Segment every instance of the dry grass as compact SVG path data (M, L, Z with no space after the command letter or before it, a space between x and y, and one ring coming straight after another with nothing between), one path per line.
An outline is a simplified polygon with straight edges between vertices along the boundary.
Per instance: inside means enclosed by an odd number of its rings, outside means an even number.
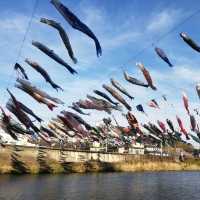
M124 162L112 163L108 163L92 161L88 162L70 163L61 163L55 160L50 159L49 156L45 157L44 162L39 162L36 157L32 157L25 153L21 152L17 153L20 154L14 162L11 159L11 155L14 155L12 150L5 150L0 152L0 174L9 173L30 173L34 174L43 173L75 173L98 172L111 172L109 171L118 172L125 172L148 171L171 171L194 170L200 170L200 160L190 159L185 162L178 162L170 158L165 158L145 156L140 157L137 159L131 160Z
M198 162L186 162L182 163L178 162L167 162L163 161L163 162L153 161L145 162L141 161L135 162L130 162L108 163L97 162L93 161L91 162L69 163L65 163L65 165L53 161L49 161L48 166L50 167L51 171L47 171L43 173L76 173L97 172L111 172L109 171L118 172L126 172L147 171L175 171L200 170L200 163ZM12 173L13 169L9 162L3 163L0 160L0 174L8 173ZM40 172L38 163L34 163L26 165L29 172L27 173L36 174L40 173Z
M200 165L188 163L187 162L183 163L175 162L153 162L149 161L151 162L144 162L146 163L141 162L135 163L117 163L114 165L115 171L131 172L140 171L176 171L193 170L200 170Z

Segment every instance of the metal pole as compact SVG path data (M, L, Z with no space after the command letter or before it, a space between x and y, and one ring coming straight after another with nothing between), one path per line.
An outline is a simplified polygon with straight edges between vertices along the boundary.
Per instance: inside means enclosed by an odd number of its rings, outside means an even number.
M106 152L107 152L108 140L106 136Z
M112 116L117 126L119 127L119 125L115 117L114 116L113 114Z

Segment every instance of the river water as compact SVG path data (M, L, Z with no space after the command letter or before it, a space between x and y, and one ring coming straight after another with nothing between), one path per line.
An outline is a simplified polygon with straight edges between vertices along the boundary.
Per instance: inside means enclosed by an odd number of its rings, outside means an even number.
M142 200L200 200L200 172L162 172L156 173L152 172L150 173L109 173L87 174L55 175L21 175L23 176L3 175L0 176L0 200L69 200Z

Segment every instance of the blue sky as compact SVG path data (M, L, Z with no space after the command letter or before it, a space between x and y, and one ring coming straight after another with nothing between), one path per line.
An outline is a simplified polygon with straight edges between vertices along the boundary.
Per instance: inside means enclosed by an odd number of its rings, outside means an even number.
M1 105L5 105L8 96L5 91L5 87L9 87L18 98L32 108L40 116L47 120L66 107L73 101L85 98L87 93L91 94L93 89L97 89L101 90L102 83L109 83L109 78L115 78L135 96L135 101L129 102L132 106L142 103L152 119L156 120L158 119L162 120L167 117L174 119L175 113L179 114L186 124L189 130L188 116L183 108L181 96L182 89L187 92L191 103L191 108L198 107L199 101L195 90L195 86L200 80L199 73L200 55L194 51L183 42L178 33L183 31L189 34L192 38L200 43L200 31L199 20L200 14L196 15L178 28L158 43L153 42L174 27L184 19L199 8L200 3L198 0L190 1L182 0L170 1L152 0L147 2L146 0L126 0L122 1L110 0L84 0L80 1L76 0L71 1L67 0L61 1L80 17L79 18L89 25L98 38L102 46L103 52L102 57L97 58L93 41L83 34L71 28L68 24L49 2L49 0L40 0L20 57L18 61L26 70L32 82L37 86L45 90L51 95L60 97L67 104L52 114L44 105L40 105L27 95L13 87L15 81L16 75L13 71L13 66L16 61L18 51L22 41L33 7L35 0L20 0L16 2L9 0L0 2L0 56L1 69L0 72L0 101ZM60 22L66 30L70 38L73 49L79 61L77 65L73 65L56 31L53 29L39 22L41 17L46 17ZM129 74L143 80L143 76L135 65L136 62L142 62L151 73L158 91L152 91L152 90L131 85L123 80L122 68L127 70ZM32 40L40 41L56 52L80 73L76 76L72 76L62 67L43 54L30 44ZM57 93L44 81L40 75L24 63L25 58L30 58L40 63L49 73L57 84L63 87L66 91ZM163 48L174 65L172 70L155 54L152 43L156 46ZM161 105L161 110L157 111L147 107L145 103L154 97ZM92 111L92 117L85 119L93 123L98 121L107 114ZM161 95L166 94L170 103L174 104L176 108L176 112L169 106L162 102ZM134 109L133 111L141 121L148 120ZM147 45L151 45L144 52L135 58L134 57L137 53ZM124 124L126 123L121 114L115 113L118 120Z

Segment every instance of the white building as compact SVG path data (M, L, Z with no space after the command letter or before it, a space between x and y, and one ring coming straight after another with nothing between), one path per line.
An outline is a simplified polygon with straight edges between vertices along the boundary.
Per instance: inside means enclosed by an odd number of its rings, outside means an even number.
M128 149L128 153L131 154L140 155L144 155L144 145L140 143L135 142L137 143L132 144L130 148Z

